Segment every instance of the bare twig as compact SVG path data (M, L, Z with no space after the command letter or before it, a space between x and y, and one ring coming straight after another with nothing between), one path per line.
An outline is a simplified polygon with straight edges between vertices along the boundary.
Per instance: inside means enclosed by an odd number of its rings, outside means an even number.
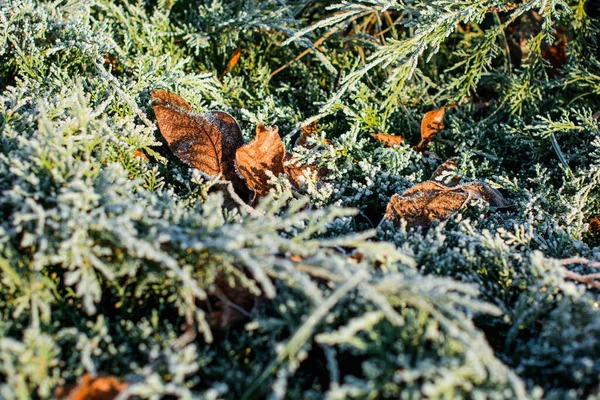
M270 78L271 78L285 69L311 52L315 48L319 46L326 40L335 33L342 29L342 26L347 26L347 24L369 13L361 13L349 19L346 24L339 26L334 27L314 43L313 48L309 48L305 50L297 56L292 60L282 66L270 74Z
M600 268L600 263L588 260L582 257L571 257L573 258L562 259L557 261L560 266L560 270L564 277L570 279L574 280L578 282L587 284L595 288L600 289L600 273L596 273L584 275L571 271L565 267L566 265L575 264L579 264L589 266L589 267Z

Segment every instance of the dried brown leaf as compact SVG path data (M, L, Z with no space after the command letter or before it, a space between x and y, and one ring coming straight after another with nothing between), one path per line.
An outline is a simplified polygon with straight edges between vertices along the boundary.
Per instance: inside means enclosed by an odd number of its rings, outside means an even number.
M308 137L309 137L318 133L317 126L317 121L314 121L310 124L302 127L301 130L300 135L297 139L294 144L296 146L306 146Z
M476 197L478 196L486 201L490 206L498 208L506 208L510 206L508 202L502 195L499 191L489 186L482 183L469 183L461 186L470 193Z
M250 142L237 150L235 158L238 170L245 179L247 184L258 196L262 196L266 195L271 187L266 171L270 171L276 176L284 172L285 147L279 135L277 126L271 127L266 127L261 123L256 126L256 137Z
M377 133L372 136L381 143L382 143L390 147L394 146L395 145L399 145L404 142L404 140L402 136L398 136L387 134L380 132Z
M324 171L319 170L313 165L301 165L290 153L285 155L284 171L287 176L292 184L297 188L301 186L311 176L312 176L316 170L318 178L323 175Z
M508 203L498 191L486 185L479 183L472 183L453 187L449 187L433 181L426 181L407 190L402 194L395 194L389 202L384 219L390 221L395 225L401 224L402 219L406 221L408 227L417 227L428 228L433 221L443 221L450 217L471 200L480 199L487 201L492 207L507 207Z
M234 118L226 113L219 111L212 111L204 115L194 114L190 105L183 98L173 93L159 90L152 93L152 106L158 121L159 128L162 135L175 155L185 163L213 177L221 174L223 179L232 181L235 188L243 190L244 186L235 171L234 158L236 150L243 145L243 137L239 126Z
M434 220L445 220L463 206L468 199L468 194L460 190L452 189L431 181L427 181L407 190L401 195L397 194L393 195L388 205L384 219L394 222L394 225L398 224L404 219L409 227L415 227L420 226L424 228L429 227Z
M595 233L599 233L600 231L600 219L599 217L595 217L590 221L589 226L589 230Z
M58 388L55 392L55 398L62 400L113 400L127 387L127 383L123 382L117 378L112 376L100 376L95 378L89 374L85 374L77 384Z
M313 136L318 134L317 121L313 121L312 123L306 126L302 127L300 135L296 141L295 140L294 146L302 146L310 149L314 147L313 143L312 145L307 143L309 137ZM323 142L328 145L331 144L331 141L327 139L324 139Z
M415 150L420 151L425 150L427 146L435 137L440 131L444 129L443 119L446 111L446 107L442 107L441 109L435 110L430 111L426 113L422 120L421 125L421 140L417 146L415 146Z
M436 169L431 178L431 180L436 182L441 183L448 187L453 187L457 185L460 181L460 175L456 174L457 166L456 162L454 158L450 158ZM446 174L443 181L441 179L444 174Z
M163 90L156 90L151 93L153 103L158 101L163 102L170 106L175 107L184 111L192 111L192 106L184 99L180 96L174 93ZM159 123L160 126L160 120Z
M444 129L443 119L444 117L446 108L442 107L441 109L435 110L430 111L426 113L422 120L421 127L421 136L422 140L432 140L440 131Z

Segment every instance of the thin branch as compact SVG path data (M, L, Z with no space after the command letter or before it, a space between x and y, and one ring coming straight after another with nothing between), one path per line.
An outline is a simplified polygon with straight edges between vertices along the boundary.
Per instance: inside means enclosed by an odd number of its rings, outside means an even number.
M326 40L335 33L341 30L343 26L347 26L347 24L363 16L368 14L368 12L364 13L361 13L350 18L345 24L334 27L314 43L314 47L306 49L292 60L282 66L270 74L269 78L271 78L290 66L311 52L313 48L317 48Z

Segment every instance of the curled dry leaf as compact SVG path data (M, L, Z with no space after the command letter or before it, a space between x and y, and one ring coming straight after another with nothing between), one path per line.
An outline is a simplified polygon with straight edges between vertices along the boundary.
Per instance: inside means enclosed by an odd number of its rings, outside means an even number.
M117 378L112 376L99 376L95 378L89 374L85 374L77 384L58 388L55 392L55 398L61 400L113 400L127 387L127 383L121 381Z
M287 176L292 184L296 187L300 187L310 176L314 174L316 167L312 166L303 166L290 154L286 153L284 145L279 135L277 127L265 127L262 123L257 125L256 132L256 137L249 143L239 148L236 154L236 162L237 168L240 173L245 179L246 184L253 190L256 196L264 196L268 193L272 186L266 171L270 171L276 176L283 174ZM320 176L322 171L317 171Z
M152 92L152 106L158 121L159 128L162 135L175 155L185 163L213 177L221 175L223 179L231 181L236 189L245 191L245 186L235 171L234 158L237 149L244 144L241 130L235 119L228 114L220 111L212 111L204 115L199 115L192 112L192 107L183 98L173 93L159 90Z
M402 136L398 136L387 134L380 132L377 133L372 136L381 143L382 143L390 147L394 146L395 145L399 145L404 142L404 140Z
M286 154L284 168L286 174L292 183L297 187L301 186L308 178L310 176L316 171L319 178L326 174L326 169L319 169L313 165L301 165L291 154ZM310 124L303 127L299 136L294 145L304 147L311 150L315 144L308 144L308 138L317 134L318 132L317 125L317 121L314 121ZM333 143L329 140L323 137L322 142L327 145L331 145Z
M241 47L238 46L238 47L231 57L227 64L225 69L219 78L220 79L221 79L228 73L238 64L241 54Z
M426 113L422 120L421 125L421 141L415 147L415 151L422 151L426 149L428 145L435 137L440 131L444 129L443 119L446 111L446 107L442 107L441 109L435 110L430 111Z
M388 205L384 219L390 221L395 225L401 224L402 219L406 221L408 227L417 227L428 228L433 221L442 221L447 219L472 200L478 199L487 201L491 206L501 208L510 205L497 190L481 183L472 183L450 187L441 184L430 180L417 185L405 191L402 195L396 194L392 197Z
M239 171L245 179L246 183L258 196L262 196L266 195L271 187L266 171L269 170L276 176L284 172L285 147L279 135L277 126L271 127L266 127L261 123L256 126L256 136L252 141L238 149L235 156L236 165Z

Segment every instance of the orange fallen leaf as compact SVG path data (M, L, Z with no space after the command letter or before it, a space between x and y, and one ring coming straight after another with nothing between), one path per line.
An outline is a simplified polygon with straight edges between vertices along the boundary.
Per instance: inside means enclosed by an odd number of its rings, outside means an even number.
M394 222L394 225L399 224L402 219L406 220L409 227L413 227L420 226L426 228L435 220L445 220L463 206L468 199L468 194L461 191L449 189L439 184L428 181L406 190L402 195L396 194L393 195L387 207L384 219Z
M393 195L388 205L384 219L390 221L395 225L401 224L402 219L406 221L408 227L418 227L427 228L435 221L442 221L447 219L474 199L484 200L494 207L507 207L508 203L498 191L481 183L472 183L450 187L441 184L433 181L426 181L411 188L400 194Z
M317 169L317 167L313 165L302 165L290 155L286 153L284 169L286 174L290 180L296 187L300 187L306 180L310 176L316 171L318 176L321 177L326 174L326 169ZM308 138L318 134L317 121L313 121L312 123L302 128L300 135L295 142L293 146L301 146L310 149L314 148L314 144L308 144ZM320 138L323 144L332 145L331 141L325 138Z
M265 196L271 187L266 171L270 170L276 177L284 172L285 147L279 135L278 126L266 127L261 123L256 126L256 137L250 142L237 150L235 157L237 168L241 174L245 179L246 184L259 196Z
M159 128L162 135L175 155L185 163L213 177L221 174L223 179L231 181L236 189L244 190L245 186L235 171L234 158L236 150L243 145L243 138L241 130L235 119L227 113L220 111L212 111L203 115L193 114L191 105L178 95L162 90L152 92L152 106L158 121Z
M290 255L287 257L292 261L298 263L303 261L304 259L305 258L294 254Z
M435 137L440 131L444 129L443 119L446 111L446 107L442 107L441 109L435 110L430 111L426 113L422 120L421 125L421 141L415 147L415 151L422 151L426 149L428 145Z
M322 176L324 172L311 165L306 166L301 164L290 154L286 153L284 145L279 135L277 126L268 128L261 123L257 125L256 132L256 137L249 143L239 148L236 154L236 164L239 172L245 179L247 185L255 192L256 196L264 196L268 193L272 186L266 171L271 171L276 177L281 174L285 174L293 185L298 188L317 171L318 176Z
M284 166L284 170L291 183L297 188L301 187L306 181L312 177L314 177L318 180L327 175L327 169L324 167L319 168L314 165L303 165L290 154L286 154Z
M390 147L394 146L395 145L399 145L404 142L404 140L402 136L398 136L387 134L380 132L377 133L372 136L381 143L382 143Z
M222 79L224 75L225 75L231 71L238 63L241 55L241 47L238 47L233 54L227 64L225 69L221 75L219 79Z
M180 96L174 93L163 90L157 90L150 93L153 101L153 110L155 106L155 104L160 107L160 106L176 108L180 110L192 112L192 106L184 99ZM160 120L159 123L160 126Z
M99 376L95 378L90 374L86 374L81 378L77 384L58 388L55 392L55 398L62 400L114 400L128 385L117 378L113 376Z

